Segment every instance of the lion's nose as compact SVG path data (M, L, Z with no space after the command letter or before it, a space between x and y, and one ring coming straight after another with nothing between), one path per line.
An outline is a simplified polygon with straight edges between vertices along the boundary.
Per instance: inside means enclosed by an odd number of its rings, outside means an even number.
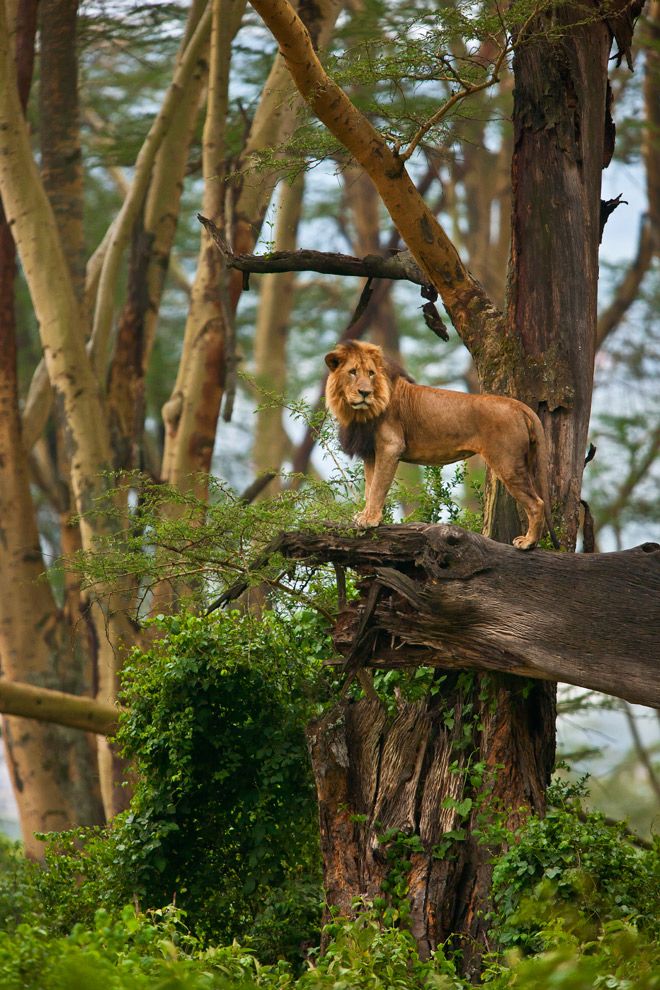
M363 398L366 398L371 395L372 391L371 389L364 389L360 388L359 390L360 394Z

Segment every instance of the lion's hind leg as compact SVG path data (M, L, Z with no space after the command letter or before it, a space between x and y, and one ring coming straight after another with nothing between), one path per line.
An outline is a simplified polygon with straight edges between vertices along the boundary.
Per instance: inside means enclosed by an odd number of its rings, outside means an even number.
M514 499L523 507L528 519L528 528L526 534L514 538L513 545L520 550L530 550L537 544L542 537L545 529L545 516L544 503L536 488L535 483L530 471L527 457L521 456L508 463L489 461L490 466Z

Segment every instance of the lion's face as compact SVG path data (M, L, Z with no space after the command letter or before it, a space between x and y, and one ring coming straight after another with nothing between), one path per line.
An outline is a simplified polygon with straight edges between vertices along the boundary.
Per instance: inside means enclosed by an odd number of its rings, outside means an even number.
M328 407L340 424L345 426L353 422L366 422L382 414L390 403L391 385L384 369L381 349L373 345L356 342L341 343L331 352L325 356L325 361L330 370L326 388L326 400Z

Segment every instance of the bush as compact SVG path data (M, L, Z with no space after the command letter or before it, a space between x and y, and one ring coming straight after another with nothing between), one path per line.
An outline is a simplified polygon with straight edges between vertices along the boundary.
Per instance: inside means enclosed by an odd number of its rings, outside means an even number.
M127 902L150 910L176 901L197 937L221 944L249 937L262 959L301 958L308 946L318 944L322 895L316 800L304 736L304 726L316 707L315 684L322 686L321 661L331 646L314 612L282 616L270 611L259 619L234 613L204 619L186 615L160 622L161 635L147 652L133 652L124 672L124 698L129 710L122 720L119 741L136 769L137 784L129 813L117 817L108 829L82 829L46 836L46 870L39 870L6 852L5 873L22 869L23 908L13 902L0 881L0 921L9 932L27 915L50 936L68 934L77 922L92 927L98 907L107 909L114 917Z
M544 950L549 942L545 929L549 911L541 912L538 904L554 905L554 913L565 919L567 909L575 913L571 927L582 926L587 937L597 937L609 922L627 922L651 938L660 936L660 842L650 849L640 848L631 841L623 823L609 823L598 812L584 813L578 800L583 788L556 782L548 791L549 808L544 818L531 818L495 866L493 880L493 936L502 948L517 946L527 952ZM535 894L533 905L528 899Z
M175 900L186 912L195 932L222 942L254 932L265 955L288 953L296 942L316 941L320 918L321 884L316 801L303 730L313 708L309 687L319 678L320 659L330 646L315 614L304 612L283 617L269 611L259 618L222 613L212 619L187 616L162 620L164 635L147 652L132 654L124 675L124 699L129 706L118 736L125 752L134 761L138 781L130 812L116 832L116 846L140 903L147 908Z

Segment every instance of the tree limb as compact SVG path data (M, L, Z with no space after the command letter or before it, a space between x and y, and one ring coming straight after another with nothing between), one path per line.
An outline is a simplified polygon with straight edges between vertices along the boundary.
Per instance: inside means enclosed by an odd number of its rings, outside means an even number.
M117 729L120 710L115 706L97 701L89 697L82 697L21 682L11 682L4 678L0 678L0 710L3 714L52 723L102 735L114 735Z
M377 189L394 223L426 277L437 289L454 325L468 347L477 353L484 345L484 337L499 337L504 331L503 320L485 291L464 265L447 234L414 186L401 158L350 100L344 91L327 75L314 51L307 31L287 0L252 0L252 4L278 41L281 53L297 87L313 111L367 173Z
M198 213L198 220L208 230L221 254L227 267L247 273L265 274L298 271L313 271L318 273L369 278L384 278L396 280L406 280L422 286L429 285L429 279L425 276L408 251L399 252L391 257L381 257L377 255L369 255L359 258L339 253L331 253L312 250L280 251L266 255L234 254L214 222Z

